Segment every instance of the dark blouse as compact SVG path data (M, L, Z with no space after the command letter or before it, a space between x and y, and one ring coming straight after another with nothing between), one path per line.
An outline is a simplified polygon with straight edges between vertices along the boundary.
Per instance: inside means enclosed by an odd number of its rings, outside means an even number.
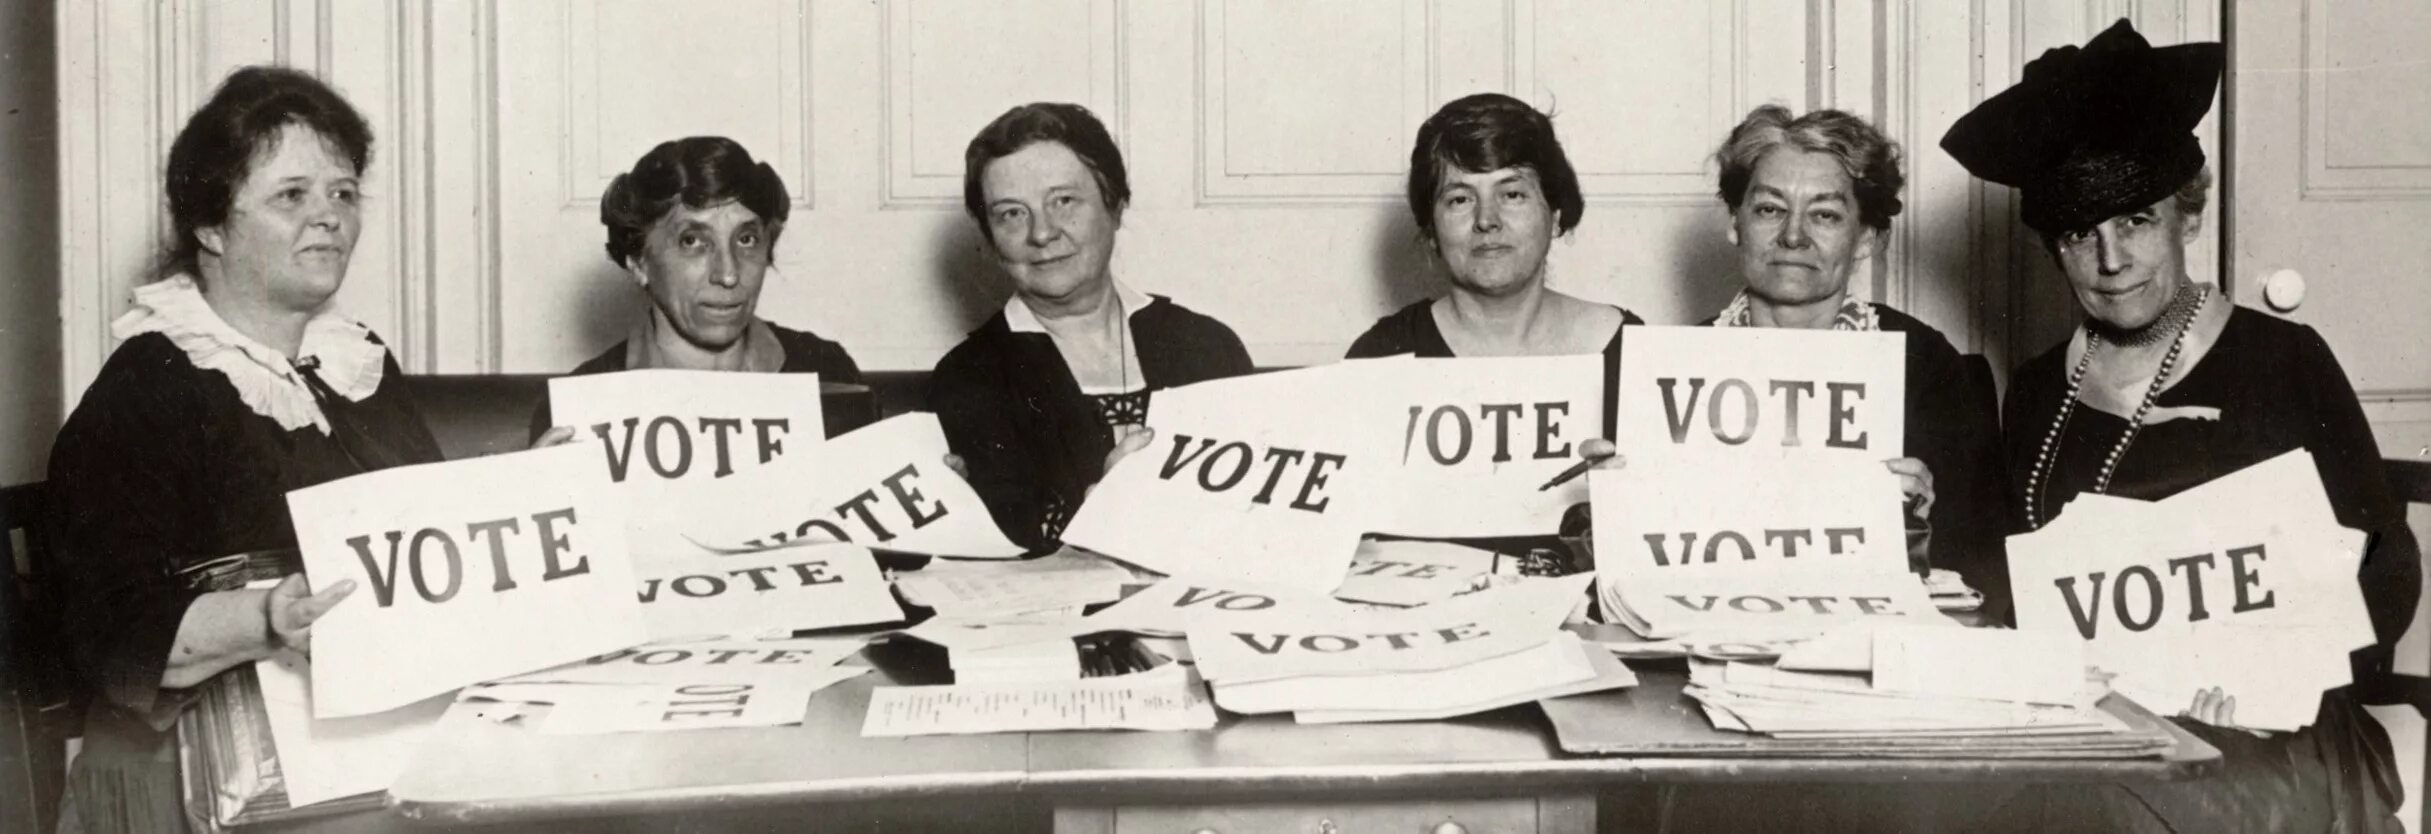
M1380 319L1353 342L1346 355L1347 359L1377 358L1405 354L1421 358L1457 358L1444 338L1431 313L1435 298L1414 303ZM1603 437L1614 436L1617 417L1613 384L1617 377L1624 336L1629 325L1645 325L1644 319L1622 308L1623 326L1617 329L1603 350L1605 387Z
M1901 310L1873 303L1880 330L1905 336L1905 408L1904 455L1922 460L1932 474L1935 498L1928 520L1932 533L1928 556L1932 566L1956 571L1986 598L1983 610L1989 613L2006 612L2009 598L2004 539L2008 529L2008 501L1998 402L1987 364L1979 374L1940 331ZM1715 318L1699 323L1710 327Z
M1097 401L1083 393L1057 347L1046 333L1014 332L1000 311L940 360L929 381L928 401L939 417L952 452L963 459L973 486L1008 539L1031 549L1053 548L1063 524L1103 473L1104 458L1113 448L1113 432ZM1158 295L1132 314L1129 321L1147 392L1250 373L1254 367L1245 346L1227 326Z
M805 331L798 331L764 321L776 337L784 358L778 373L817 373L823 382L858 384L863 382L860 369L841 344ZM609 373L627 370L629 340L618 342L601 354L576 366L567 376ZM535 409L531 424L531 437L535 440L553 425L550 406L545 395Z
M285 495L290 491L377 469L440 460L439 448L404 393L401 372L390 356L380 388L361 402L325 397L321 405L334 433L308 428L291 431L247 408L224 374L195 367L163 334L143 334L128 340L114 352L61 430L51 454L48 479L54 503L51 537L61 628L70 663L90 695L85 750L70 781L86 826L107 829L104 819L117 819L143 831L165 796L173 820L177 788L174 762L155 768L174 737L168 730L192 693L162 689L160 683L185 611L201 592L187 589L173 575L194 564L233 553L296 547Z
M2218 419L2182 418L2144 426L2121 458L2108 492L2137 499L2161 499L2296 448L2309 449L2340 523L2372 534L2359 578L2380 645L2355 653L2358 671L2387 667L2388 651L2411 620L2420 591L2419 547L2382 473L2379 450L2346 376L2326 343L2309 327L2238 307L2210 351L2157 399L2158 407L2215 407ZM1997 813L1999 825L2010 830L2393 831L2401 790L2386 732L2342 689L2328 692L2313 726L2264 738L2188 721L2180 724L2224 752L2225 773L2189 783L2096 786L2100 790L2029 791ZM2022 366L2013 380L2006 411L2013 521L2022 530L2022 499L2039 447L2065 397L2069 367L2065 343ZM2055 509L2092 486L2103 460L2127 426L2124 418L2079 405L2065 428L2040 506ZM2145 705L2163 714L2186 708L2183 704Z

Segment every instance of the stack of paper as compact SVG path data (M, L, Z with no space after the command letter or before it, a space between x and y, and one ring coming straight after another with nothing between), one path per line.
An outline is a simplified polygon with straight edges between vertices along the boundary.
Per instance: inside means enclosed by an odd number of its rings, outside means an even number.
M2062 633L2087 642L2091 663L2116 675L2112 687L2158 711L2171 714L2190 707L2198 691L2217 687L2236 700L2233 723L2253 729L2289 731L2311 724L2323 692L2351 682L2348 652L2371 645L2374 637L2357 577L2365 534L2338 526L2310 454L2299 449L2155 503L2097 495L2080 496L2044 529L2009 539L2010 567L2020 628Z
M1966 585L1961 575L1954 571L1935 567L1925 578L1925 584L1936 607L1944 612L1965 612L1977 610L1982 606L1984 599L1981 592Z
M1343 581L1332 596L1347 601L1405 606L1416 606L1449 598L1475 585L1481 577L1493 574L1498 556L1492 551L1435 541L1366 539L1361 542Z
M1747 575L1647 576L1603 584L1604 615L1645 638L1700 644L1772 644L1806 639L1846 625L1882 620L1945 622L1915 576L1898 572L1851 575L1751 576Z
M2082 643L2060 634L1880 623L1842 629L1769 663L1693 660L1687 693L1702 705L1715 727L1783 739L1833 742L1854 751L1876 746L1922 755L2075 755L2087 748L2152 753L2168 745L2166 739L2131 731L2126 721L2096 705L2104 694L2086 678ZM1962 739L1977 747L1948 744Z
M934 560L922 569L897 576L895 586L909 603L934 609L940 618L961 621L985 621L1056 612L1121 598L1124 586L1134 580L1134 574L1126 568L1085 552L1067 548L1049 556L1023 561L974 561Z
M949 649L948 656L956 683L1018 683L1077 680L1084 676L1077 646L1069 637L981 648Z
M1217 704L1237 713L1293 712L1302 723L1437 719L1562 695L1634 685L1635 677L1602 649L1589 646L1560 628L1592 575L1525 580L1410 609L1335 609L1196 620L1187 629L1200 672L1213 683Z

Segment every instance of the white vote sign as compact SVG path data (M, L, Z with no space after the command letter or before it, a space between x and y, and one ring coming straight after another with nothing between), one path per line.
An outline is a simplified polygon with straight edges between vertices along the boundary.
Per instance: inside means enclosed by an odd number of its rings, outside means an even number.
M727 635L752 635L897 621L904 615L869 549L847 543L786 546L729 555L703 551L689 559L652 561L638 569L637 593L651 640Z
M1596 471L1590 474L1597 571L1610 579L1649 574L1771 576L1799 573L1900 574L1908 571L1901 491L1895 474L1878 461L1832 455L1804 455L1775 461L1711 455L1699 459L1659 456L1630 462L1626 469Z
M1345 395L1374 396L1396 416L1397 466L1380 499L1379 515L1371 531L1410 536L1459 537L1551 534L1568 507L1588 499L1584 482L1576 479L1547 491L1541 487L1577 460L1577 443L1603 434L1604 365L1601 355L1417 359L1395 364L1374 364L1361 384L1347 385Z
M1156 434L1150 447L1125 458L1100 481L1063 533L1067 543L1165 573L1238 580L1322 592L1339 585L1392 463L1393 436L1380 429L1378 400L1356 386L1360 362L1203 383L1155 392L1148 419Z
M619 500L587 446L578 445L378 471L292 492L288 499L305 569L316 589L352 579L358 590L314 624L314 715L325 718L381 712L472 683L587 657L644 641Z
M1593 574L1580 574L1566 577L1531 579L1478 591L1435 604L1408 609L1350 610L1340 614L1284 614L1194 622L1186 631L1199 671L1211 681L1244 682L1312 675L1339 676L1446 669L1527 649L1548 641L1578 604Z
M552 418L560 425L577 427L579 436L601 440L591 453L604 456L609 477L616 482L664 480L683 481L723 478L820 443L825 438L819 380L816 374L765 374L659 369L558 377L548 382Z
M944 465L948 447L935 414L910 413L885 420L791 454L766 468L688 490L675 501L687 518L678 526L691 541L718 548L756 547L806 540L847 541L872 547L969 558L1013 558L1024 550L1006 539L971 486Z
M1180 635L1194 627L1235 619L1282 616L1330 617L1352 613L1349 607L1331 597L1306 591L1252 585L1229 580L1205 580L1186 577L1168 577L1087 618L1086 622L1105 628Z
M1634 462L1650 455L1732 453L1781 457L1804 450L1836 452L1875 461L1902 456L1904 421L1904 336L1897 333L1865 333L1770 328L1640 327L1629 330L1620 364L1616 390L1615 445Z

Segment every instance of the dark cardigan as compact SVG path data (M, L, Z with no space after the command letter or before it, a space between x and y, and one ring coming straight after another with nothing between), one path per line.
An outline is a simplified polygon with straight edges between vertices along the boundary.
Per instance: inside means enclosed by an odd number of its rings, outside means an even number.
M1032 549L1054 546L1043 525L1050 517L1077 509L1088 488L1099 480L1114 437L1047 334L1012 331L1001 311L940 360L929 382L929 405L938 415L952 451L964 460L971 483L1008 539ZM1250 373L1254 366L1241 340L1226 325L1156 295L1149 304L1130 315L1132 336L1147 389L1151 391Z

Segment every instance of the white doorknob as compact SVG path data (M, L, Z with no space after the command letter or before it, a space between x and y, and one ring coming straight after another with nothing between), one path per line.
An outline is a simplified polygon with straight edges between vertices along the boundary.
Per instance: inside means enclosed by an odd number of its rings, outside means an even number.
M2284 313L2293 311L2303 303L2307 289L2304 277L2296 270L2283 268L2272 273L2266 277L2263 288L2265 301L2273 310Z

